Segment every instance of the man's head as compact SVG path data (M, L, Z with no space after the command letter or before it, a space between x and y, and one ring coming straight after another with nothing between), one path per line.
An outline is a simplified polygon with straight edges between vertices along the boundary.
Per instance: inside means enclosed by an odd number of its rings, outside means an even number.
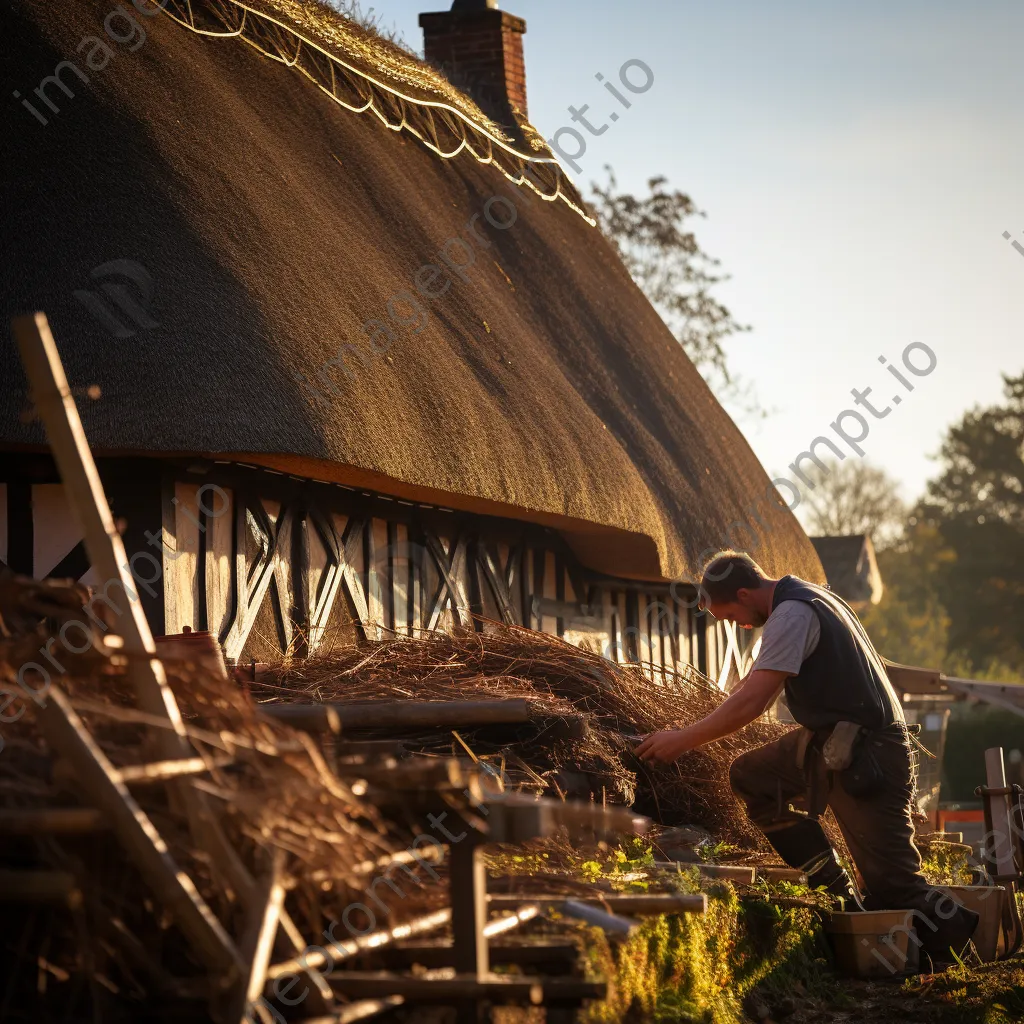
M750 556L740 552L728 550L717 554L704 566L700 588L700 607L710 612L716 619L734 621L741 626L756 627L764 625L771 611L771 589L773 582Z

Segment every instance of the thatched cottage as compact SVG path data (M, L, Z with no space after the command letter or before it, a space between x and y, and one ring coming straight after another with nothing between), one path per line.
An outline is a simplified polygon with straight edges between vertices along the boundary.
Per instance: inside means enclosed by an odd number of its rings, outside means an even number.
M313 650L338 638L474 624L474 613L590 642L618 661L645 661L655 672L689 662L723 680L748 659L744 636L694 613L689 577L711 550L731 542L751 549L768 570L825 580L815 551L746 443L586 212L578 191L527 119L521 20L482 2L423 16L429 65L311 0L133 0L5 0L0 12L6 55L2 170L6 267L0 286L4 316L43 309L50 319L154 633L208 628L240 661ZM9 337L0 352L0 560L17 572L93 579L39 423L33 421L16 349Z

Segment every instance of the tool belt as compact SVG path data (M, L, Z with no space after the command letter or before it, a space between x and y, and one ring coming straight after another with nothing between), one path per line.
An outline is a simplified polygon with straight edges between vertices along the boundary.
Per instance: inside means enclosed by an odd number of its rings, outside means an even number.
M803 769L808 780L808 795L809 813L819 815L824 811L832 781L837 778L846 793L855 798L866 799L878 794L885 788L886 778L869 741L876 733L866 727L850 722L839 722L831 729L805 730L805 736L798 748L798 765Z

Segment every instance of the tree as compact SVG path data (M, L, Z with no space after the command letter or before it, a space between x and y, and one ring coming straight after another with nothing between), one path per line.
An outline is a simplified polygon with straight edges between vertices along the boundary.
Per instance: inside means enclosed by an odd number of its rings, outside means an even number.
M841 535L864 534L870 535L877 548L883 548L893 543L902 529L906 515L906 509L898 494L898 484L881 469L853 458L843 461L832 459L824 463L825 469L818 472L804 496L802 518L810 534L836 536Z
M884 588L880 604L869 607L862 617L863 623L877 649L886 658L900 663L934 668L947 667L949 617L940 599L938 583L943 566L955 559L955 555L944 543L938 528L911 517L902 534L891 546L878 552L878 565Z
M731 335L750 329L738 323L728 309L710 294L713 286L729 278L718 272L719 262L702 251L688 222L693 217L706 216L685 193L667 190L664 176L648 179L650 195L640 198L617 191L617 181L611 168L607 166L608 182L604 188L592 182L592 211L619 254L632 277L654 306L700 372L721 397L739 398L753 411L758 406L728 366L723 341Z
M971 520L981 524L995 520L1017 529L1024 529L1024 373L1017 377L1003 376L1007 404L968 412L960 423L952 428L942 446L940 457L945 465L941 476L929 485L929 498L936 512L946 521Z
M972 411L950 429L941 449L942 468L896 542L878 555L885 590L881 603L867 612L863 622L882 653L890 659L942 669L948 674L1003 681L1024 680L1024 501L1024 373L1019 377L1004 377L1007 403Z
M1024 672L1024 440L1024 373L1017 377L1004 376L1005 404L971 411L950 430L939 454L943 464L941 475L931 483L919 515L928 523L936 527L955 557L943 569L937 582L939 596L950 618L949 649L976 672L991 671L994 662L1017 674Z

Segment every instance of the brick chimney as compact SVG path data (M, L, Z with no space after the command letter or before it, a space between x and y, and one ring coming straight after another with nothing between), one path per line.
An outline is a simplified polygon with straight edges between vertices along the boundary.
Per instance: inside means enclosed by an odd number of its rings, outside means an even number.
M523 118L527 115L526 87L522 37L526 30L526 21L498 9L496 0L454 0L451 11L419 14L419 23L424 33L425 58L441 67L456 85L465 89L490 118L502 124L513 125L512 108L517 108Z

